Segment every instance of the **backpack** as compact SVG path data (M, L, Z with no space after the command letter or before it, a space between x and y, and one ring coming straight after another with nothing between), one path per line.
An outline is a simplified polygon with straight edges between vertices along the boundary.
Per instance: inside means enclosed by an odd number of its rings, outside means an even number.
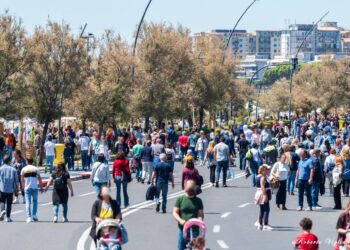
M251 150L250 150L246 153L245 158L246 156L246 160L251 160L253 156Z
M53 185L54 189L59 190L65 189L66 187L66 182L62 177L64 176L60 175L57 175L53 182Z

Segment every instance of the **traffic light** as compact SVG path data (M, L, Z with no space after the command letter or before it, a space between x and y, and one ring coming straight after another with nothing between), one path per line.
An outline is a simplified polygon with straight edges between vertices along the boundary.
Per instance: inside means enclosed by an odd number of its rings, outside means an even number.
M297 70L298 66L298 59L296 56L295 58L291 58L290 61L290 67L292 71L293 71Z

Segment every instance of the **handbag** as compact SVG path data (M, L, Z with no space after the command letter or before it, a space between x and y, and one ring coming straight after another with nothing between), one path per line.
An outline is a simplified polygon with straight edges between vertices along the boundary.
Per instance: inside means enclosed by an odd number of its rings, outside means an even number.
M278 189L280 186L280 181L279 177L274 177L272 177L270 181L270 185L272 189ZM279 165L277 167L277 175L279 176ZM278 164L280 163L276 163Z
M156 186L152 185L147 189L146 194L146 201L150 201L149 200L153 201L156 194L156 190L157 190Z
M122 174L122 181L127 181L125 182L130 183L132 180L131 174L129 172L123 171Z

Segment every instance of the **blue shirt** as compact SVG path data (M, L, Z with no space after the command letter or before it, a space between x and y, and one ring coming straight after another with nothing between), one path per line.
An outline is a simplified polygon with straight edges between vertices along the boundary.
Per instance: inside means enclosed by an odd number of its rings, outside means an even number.
M297 179L302 180L309 180L310 176L311 169L315 168L314 167L313 161L311 159L307 158L303 160L301 158L298 165L299 178Z
M13 193L15 190L18 184L18 177L16 169L14 167L6 165L2 165L4 166L0 167L0 191L4 193Z
M158 163L157 163L154 169L154 170L156 174L156 183L168 183L168 182L170 178L170 174L173 171L171 165L165 162L160 162Z

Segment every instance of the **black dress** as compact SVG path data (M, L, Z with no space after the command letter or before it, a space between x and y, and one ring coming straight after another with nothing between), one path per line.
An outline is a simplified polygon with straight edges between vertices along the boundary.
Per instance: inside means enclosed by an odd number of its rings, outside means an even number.
M67 183L67 180L70 179L70 176L68 172L64 173L53 173L51 177L52 177L54 185L52 196L52 201L53 205L66 204L68 201L69 195ZM56 183L54 182L61 178L63 182L63 188L58 188L58 186L54 184Z

